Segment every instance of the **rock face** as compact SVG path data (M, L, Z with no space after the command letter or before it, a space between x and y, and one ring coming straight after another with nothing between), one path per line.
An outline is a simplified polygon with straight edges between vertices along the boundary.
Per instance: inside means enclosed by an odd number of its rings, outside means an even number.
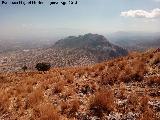
M98 62L102 62L101 61L109 59L115 57L127 55L128 52L124 49L109 42L104 36L96 34L94 34L88 33L90 34L81 35L77 37L73 36L70 36L64 39L57 41L53 47L58 48L63 48L61 49L68 48L73 48L82 49L88 52L88 54L93 54L94 57L95 55L96 60L94 61Z

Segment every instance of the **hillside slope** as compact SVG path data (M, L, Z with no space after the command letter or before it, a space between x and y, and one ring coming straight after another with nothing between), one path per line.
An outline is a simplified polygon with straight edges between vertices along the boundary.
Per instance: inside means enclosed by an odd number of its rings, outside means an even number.
M153 51L149 51L142 53L130 53L127 57L122 57L105 62L86 67L55 68L45 73L36 72L2 73L0 75L0 119L11 120L9 119L26 120L87 120L99 120L97 119L106 120L114 120L112 119L121 120L160 120L160 51Z

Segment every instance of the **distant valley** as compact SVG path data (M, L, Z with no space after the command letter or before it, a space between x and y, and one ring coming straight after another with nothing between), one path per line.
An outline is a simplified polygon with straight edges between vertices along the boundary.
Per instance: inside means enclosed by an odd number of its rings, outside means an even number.
M48 47L44 48L44 47L32 49L20 49L7 52L0 54L0 71L10 71L21 70L21 66L27 65L29 69L33 70L37 62L49 62L54 67L76 66L80 66L89 65L107 60L116 57L127 55L128 51L120 47L109 42L104 36L96 34L85 34L87 35L82 35L77 37L75 36L71 36L60 40L55 43L49 45Z

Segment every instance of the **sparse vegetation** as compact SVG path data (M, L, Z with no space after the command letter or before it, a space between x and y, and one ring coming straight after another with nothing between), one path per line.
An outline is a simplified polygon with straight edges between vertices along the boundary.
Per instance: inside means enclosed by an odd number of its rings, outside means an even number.
M118 58L94 65L85 67L54 68L50 69L44 74L40 74L36 71L17 72L5 73L0 73L0 119L18 119L23 120L27 119L36 120L91 120L95 119L110 120L116 119L114 120L159 120L160 116L159 114L160 108L160 87L159 89L160 81L160 72L159 63L155 62L151 64L153 59L157 57L157 53L151 52L145 53L133 53L128 56L124 57Z

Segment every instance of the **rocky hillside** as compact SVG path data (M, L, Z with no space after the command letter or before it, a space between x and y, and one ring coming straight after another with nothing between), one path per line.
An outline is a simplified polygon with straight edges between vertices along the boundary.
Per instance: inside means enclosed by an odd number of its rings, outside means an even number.
M94 34L87 34L83 36L73 37L69 37L59 41L55 43L56 44L49 48L32 49L18 50L0 54L0 71L17 71L21 70L22 66L27 65L28 69L33 70L34 70L35 65L39 62L46 62L51 63L52 67L58 67L75 66L79 66L90 65L96 63L98 63L111 58L116 57L127 55L127 51L124 49L120 47L114 45L110 43L107 39L100 35Z
M0 119L5 120L11 120L15 119L20 120L159 120L160 118L160 50L152 50L142 53L131 53L127 56L118 58L101 63L85 67L55 68L45 73L37 72L32 72L0 73Z
M81 35L77 37L73 36L68 37L64 39L57 41L53 47L62 48L75 48L82 49L88 52L92 54L98 59L95 61L100 62L107 59L115 57L127 55L127 51L126 50L111 43L103 36L102 35L94 34L88 33L90 34Z

